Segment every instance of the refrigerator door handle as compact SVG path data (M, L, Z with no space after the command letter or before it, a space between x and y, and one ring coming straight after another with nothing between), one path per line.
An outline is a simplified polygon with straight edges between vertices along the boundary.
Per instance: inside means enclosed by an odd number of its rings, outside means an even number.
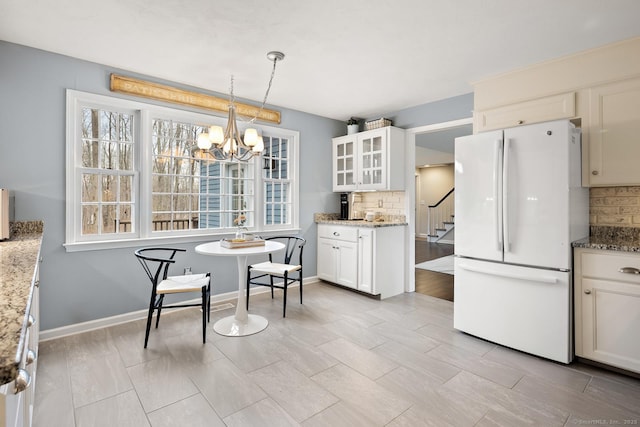
M558 279L556 277L548 276L541 276L523 275L507 273L493 271L493 270L474 267L466 264L459 264L458 267L468 271L477 273L503 277L508 278L519 280L531 281L536 282L553 284L558 283Z
M509 208L508 197L508 187L509 165L510 140L505 137L504 144L503 164L504 163L503 171L502 188L503 192L502 196L503 228L504 252L510 252L509 222L509 217L508 212Z
M500 196L500 175L502 167L502 161L501 157L502 147L502 140L496 140L494 148L494 174L493 178L494 184L494 192L493 197L495 202L494 223L496 230L496 235L497 251L503 251L503 240L502 217L502 204L499 202L503 199Z

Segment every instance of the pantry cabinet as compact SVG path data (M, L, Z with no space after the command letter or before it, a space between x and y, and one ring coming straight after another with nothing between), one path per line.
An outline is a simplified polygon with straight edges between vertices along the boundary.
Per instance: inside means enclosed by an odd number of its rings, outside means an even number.
M586 92L588 103L588 120L583 131L587 133L589 149L589 184L593 186L628 185L640 185L640 168L637 163L640 158L640 77L590 88Z
M631 371L640 373L640 342L637 338L640 325L640 254L624 252L576 248L574 253L575 259L575 277L574 290L576 355L588 359Z
M353 226L329 224L318 224L318 247L317 274L320 279L373 295L380 295L380 298L386 298L404 292L404 226L398 226Z
M389 126L381 128L335 138L332 139L333 168L333 192L341 192L379 190L404 190L404 171L403 173L405 147L404 130Z

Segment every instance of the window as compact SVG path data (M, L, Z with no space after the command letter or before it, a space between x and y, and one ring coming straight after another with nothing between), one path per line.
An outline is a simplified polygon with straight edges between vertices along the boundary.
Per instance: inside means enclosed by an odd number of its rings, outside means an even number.
M88 107L82 109L81 134L81 163L78 168L81 184L80 211L81 233L85 236L106 236L132 230L132 221L135 173L134 168L133 114L128 112L112 111Z
M152 122L152 188L151 219L152 231L223 229L234 226L233 220L243 214L247 219L244 226L254 226L254 159L244 163L195 158L192 151L196 146L197 137L206 127L183 122L176 122L166 119L154 118Z
M291 185L289 177L289 153L288 148L289 142L287 138L266 137L264 140L266 149L263 155L264 165L263 179L265 199L265 208L264 223L268 225L280 225L290 223L291 203Z
M197 136L211 124L226 124L225 119L147 104L68 90L67 98L67 215L66 246L69 251L139 245L143 239L164 239L187 241L211 239L212 235L233 234L240 215L244 219L241 225L256 232L275 230L293 230L298 227L297 210L297 154L298 132L265 126L261 128L265 146L263 155L244 162L202 159L195 155Z

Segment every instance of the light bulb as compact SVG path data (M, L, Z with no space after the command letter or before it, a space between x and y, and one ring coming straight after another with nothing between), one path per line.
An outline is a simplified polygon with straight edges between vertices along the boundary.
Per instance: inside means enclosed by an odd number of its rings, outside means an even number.
M237 145L236 142L236 140L232 138L229 138L224 145L223 150L226 153L232 152L235 153Z
M257 144L258 140L258 134L256 129L251 128L247 128L245 131L244 136L244 142L247 146L252 147L253 147Z
M209 131L209 138L211 142L217 145L223 144L224 140L224 132L222 127L214 125L215 126L210 126Z
M255 145L252 149L254 152L259 153L263 151L264 149L264 144L262 136L258 135L257 137L257 141Z
M211 139L210 141L210 136L207 132L203 132L198 135L197 141L197 145L199 149L203 150L207 150L211 147L212 143Z

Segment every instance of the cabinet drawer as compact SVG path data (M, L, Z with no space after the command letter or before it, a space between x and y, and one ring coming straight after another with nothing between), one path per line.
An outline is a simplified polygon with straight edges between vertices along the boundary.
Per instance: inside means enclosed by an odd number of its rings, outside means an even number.
M581 264L582 276L628 282L636 284L640 284L640 274L634 274L636 270L640 273L640 255L629 255L618 253L592 253L589 252L581 254ZM627 269L628 272L621 272L622 269Z
M353 242L357 242L358 232L358 227L341 226L325 224L318 224L318 237L329 238L329 239L347 241Z

